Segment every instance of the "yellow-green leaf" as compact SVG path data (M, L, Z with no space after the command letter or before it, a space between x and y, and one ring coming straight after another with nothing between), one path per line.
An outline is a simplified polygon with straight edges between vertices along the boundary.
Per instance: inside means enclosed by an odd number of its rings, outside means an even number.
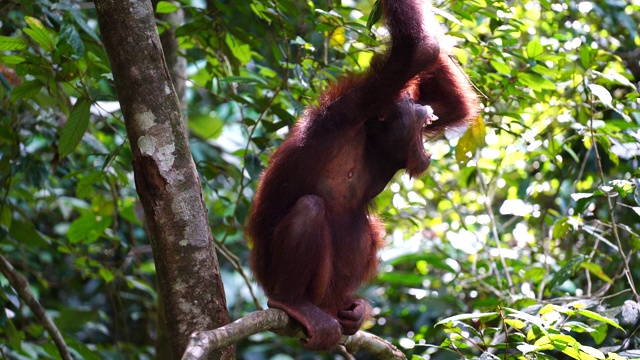
M595 348L588 346L580 345L579 348L580 351L587 354L592 357L596 359L605 359L605 355L599 350Z
M486 128L484 122L481 118L478 118L467 130L464 135L460 138L456 147L456 159L459 165L463 167L466 165L469 160L473 159L478 149L485 145Z
M37 19L32 17L26 16L25 19L26 23L30 27L22 29L26 34L42 48L47 51L53 50L54 40L51 32Z
M623 357L615 353L611 352L610 351L607 355L607 359L616 360L625 360L629 359L627 357Z
M346 41L345 29L342 27L338 27L331 33L330 42L330 46L338 48L342 48Z
M525 327L526 325L523 321L515 319L505 319L505 323L515 328L516 329L521 329Z
M611 283L613 282L611 278L605 273L599 264L588 262L584 262L581 264L581 268L588 270L589 272L604 281Z
M541 315L555 311L555 306L551 304L548 304L544 306L539 310L539 314Z

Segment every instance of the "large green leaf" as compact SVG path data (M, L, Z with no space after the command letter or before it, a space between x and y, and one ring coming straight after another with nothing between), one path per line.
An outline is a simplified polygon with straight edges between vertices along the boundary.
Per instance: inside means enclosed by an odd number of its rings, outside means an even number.
M70 114L61 134L59 142L58 153L61 158L66 156L74 150L80 142L89 124L90 109L91 103L90 99L84 98L79 98Z
M0 50L9 50L7 51L16 50L20 50L24 49L28 46L28 42L23 39L4 36L0 36Z

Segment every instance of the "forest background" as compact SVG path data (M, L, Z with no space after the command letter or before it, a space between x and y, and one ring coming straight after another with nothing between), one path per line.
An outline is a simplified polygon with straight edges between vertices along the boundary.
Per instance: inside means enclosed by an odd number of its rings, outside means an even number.
M455 56L482 98L483 111L477 124L426 144L434 159L426 176L414 180L400 173L376 200L375 210L385 220L387 236L378 276L360 291L372 304L374 318L364 329L391 342L410 358L556 358L597 359L640 358L640 302L636 284L640 282L640 203L638 162L640 154L640 1L471 1L435 1L436 13L445 26ZM109 60L99 32L95 4L81 1L5 0L0 7L0 273L0 356L9 359L61 358L46 325L32 305L38 302L59 330L74 358L162 358L159 312L158 274L134 181L131 150ZM266 1L187 1L154 3L165 55L182 108L220 268L207 271L221 276L225 291L213 294L227 307L233 321L266 304L247 267L249 247L242 231L260 173L307 104L313 104L328 83L347 73L363 71L387 34L376 20L373 1ZM303 352L297 340L262 331L236 344L237 358L252 359L316 358L330 356ZM17 286L10 280L18 274L29 285Z

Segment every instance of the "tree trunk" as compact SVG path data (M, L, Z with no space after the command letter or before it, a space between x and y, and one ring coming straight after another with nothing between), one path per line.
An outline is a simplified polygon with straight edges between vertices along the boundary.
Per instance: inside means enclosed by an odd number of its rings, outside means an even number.
M180 101L183 116L186 120L187 107L186 96L186 78L187 62L186 58L179 53L179 43L176 37L176 29L184 23L185 14L183 9L178 2L172 1L178 8L175 12L169 13L156 14L157 19L164 23L164 30L160 36L160 40L162 45L167 66L177 95ZM160 0L151 0L155 10L155 8Z
M209 227L200 183L191 154L179 103L164 59L150 0L132 2L95 0L96 8L103 41L108 54L133 156L133 165L136 188L145 212L145 220L152 246L163 307L173 359L180 358L192 331L212 329L228 323L229 317L212 236ZM214 354L214 358L233 359L232 347Z

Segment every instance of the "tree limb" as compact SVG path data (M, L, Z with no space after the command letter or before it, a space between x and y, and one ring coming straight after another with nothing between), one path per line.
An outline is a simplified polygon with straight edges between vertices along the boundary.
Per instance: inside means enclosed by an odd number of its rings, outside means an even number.
M28 280L22 275L17 272L7 259L0 254L0 272L6 277L13 288L15 289L19 296L31 310L40 324L47 330L59 352L62 359L68 360L72 359L66 344L61 334L52 320L47 316L43 307L38 301L33 293L30 289Z
M280 335L298 338L306 338L300 325L281 309L268 309L253 312L231 323L213 330L197 331L191 334L188 345L181 360L190 360L205 359L208 353L219 348L231 345L253 334L268 330L272 331ZM379 359L406 359L405 355L393 345L379 337L359 330L355 335L343 337L343 345L349 353L355 353L360 350L366 350Z

